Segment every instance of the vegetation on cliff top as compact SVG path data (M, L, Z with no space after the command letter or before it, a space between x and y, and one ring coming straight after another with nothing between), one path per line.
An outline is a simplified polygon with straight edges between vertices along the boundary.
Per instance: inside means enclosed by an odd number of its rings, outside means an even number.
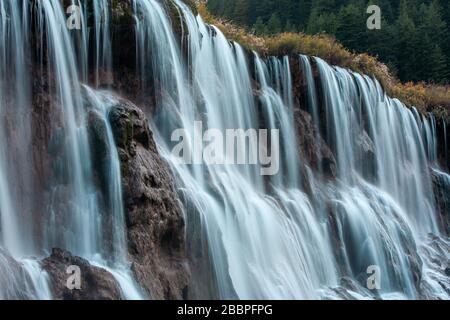
M378 79L389 95L402 101L409 106L414 106L422 112L434 112L437 116L450 119L450 86L428 84L424 82L412 83L414 82L401 83L396 77L392 75L387 65L383 64L375 57L365 53L358 54L347 49L334 38L323 33L312 35L303 33L287 32L270 35L258 35L225 19L217 17L210 13L204 2L200 1L197 4L197 10L206 22L215 25L224 33L226 37L241 44L244 48L255 51L264 56L271 55L275 56L293 54L302 54L319 57L331 64L340 66L354 71L372 76Z
M287 0L208 0L207 6L212 14L228 19L251 30L257 34L269 35L284 32L303 32L309 34L317 34L323 32L334 37L347 48L358 53L367 53L379 57L380 61L387 64L392 72L403 82L414 81L423 81L444 84L450 83L450 2L446 0ZM369 30L366 25L366 21L369 16L366 12L368 7L374 3L380 8L381 30ZM434 65L430 69L429 64Z

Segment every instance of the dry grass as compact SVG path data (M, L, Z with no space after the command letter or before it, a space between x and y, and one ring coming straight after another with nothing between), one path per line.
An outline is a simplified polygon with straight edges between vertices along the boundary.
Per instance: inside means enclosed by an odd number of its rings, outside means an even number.
M325 34L310 35L302 33L284 33L268 37L257 36L251 32L228 21L213 16L207 9L205 4L200 1L197 5L198 12L208 24L212 24L220 29L228 39L238 42L246 49L256 51L263 56L271 55L276 56L295 54L302 54L319 57L331 64L347 68L353 71L366 74L376 78L391 97L397 98L409 106L414 106L422 112L433 112L438 116L450 119L450 87L421 83L414 84L410 83L402 84L390 73L389 68L374 57L367 54L357 54L345 48L335 39Z

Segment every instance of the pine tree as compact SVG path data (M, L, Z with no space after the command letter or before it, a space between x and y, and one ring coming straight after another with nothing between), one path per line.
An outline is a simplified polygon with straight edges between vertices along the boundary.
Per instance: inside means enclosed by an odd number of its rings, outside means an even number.
M447 63L446 58L441 49L438 45L435 45L430 52L427 60L428 60L427 67L428 65L428 75L423 79L430 82L441 83L445 83L448 78L447 69Z
M306 30L308 22L308 19L311 13L312 5L312 0L299 0L297 12L298 12L297 19L297 21L296 21L298 25L300 30Z
M335 0L314 0L312 3L312 11L315 11L321 13L329 13L336 12L339 10L337 10L339 6L336 2L338 2Z
M442 18L440 11L439 5L436 1L430 4L431 5L422 4L419 9L420 15L420 23L417 27L417 38L420 39L415 48L416 54L416 68L414 71L414 80L436 80L436 82L442 82L444 76L445 70L443 70L441 75L436 74L432 69L430 58L431 53L433 53L437 64L442 64L441 57L439 56L443 55L441 47L444 43L442 41L446 29L446 25ZM444 55L444 67L446 64L446 58ZM438 65L436 70L442 66Z
M291 21L292 20L288 20L286 23L286 25L284 29L285 32L297 32L297 28L296 27Z
M421 12L422 17L423 15L422 22L420 28L423 33L428 36L433 43L441 45L444 38L444 34L446 31L447 26L442 17L441 8L438 1L434 0L429 6L424 6Z
M233 17L234 21L235 21L239 24L244 25L249 19L248 13L250 9L249 4L250 4L248 0L235 0L234 10Z
M336 15L332 14L313 12L310 17L306 30L308 34L327 33L333 35L336 33L337 26L337 22Z
M252 29L255 34L260 35L265 34L267 30L265 25L261 17L258 17L255 24L253 25Z
M408 2L406 0L402 0L400 7L399 17L396 24L396 29L397 33L396 36L397 42L396 46L398 66L399 71L398 76L404 82L417 79L415 72L416 65L417 60L416 55L418 47L416 29L415 25L409 14Z
M279 14L273 13L267 24L267 29L268 33L273 34L280 33L281 31L281 21L278 15Z
M223 16L251 29L258 34L272 34L282 31L304 31L311 34L326 33L334 36L348 48L360 52L367 52L378 57L383 62L388 64L393 70L397 70L399 78L403 81L410 81L429 80L436 76L439 82L450 82L450 0L445 0L208 0L208 7L213 14ZM382 9L382 30L367 30L366 25L367 18L366 9L371 4L377 4ZM441 75L431 71L429 66L431 53L437 64L436 70L441 68L444 55L446 68Z
M351 3L341 9L337 19L337 25L336 36L339 41L345 46L349 48L357 51L362 52L367 48L367 33L366 16L361 13L365 13L365 8L356 5Z

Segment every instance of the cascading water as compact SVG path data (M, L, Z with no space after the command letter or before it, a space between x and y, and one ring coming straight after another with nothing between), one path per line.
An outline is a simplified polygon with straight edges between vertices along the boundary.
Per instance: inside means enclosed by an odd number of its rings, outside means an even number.
M157 81L166 80L155 125L161 151L172 165L187 207L200 216L200 220L188 214L188 228L203 228L206 232L219 298L312 298L337 296L328 290L339 285L339 278L361 279L369 266L377 266L384 276L378 295L384 298L418 298L414 275L416 249L428 233L439 234L435 214L427 157L435 141L424 141L422 129L432 132L434 124L426 119L419 119L400 102L386 97L377 81L337 68L332 68L320 59L315 59L321 81L322 102L325 107L325 124L319 117L316 85L308 58L300 56L301 68L307 78L308 102L316 127L326 127L327 140L337 157L338 180L323 185L320 175L308 177L319 187L311 200L302 190L299 183L299 167L305 163L289 145L295 145L289 62L286 58L280 60L273 58L267 64L255 55L256 79L259 84L259 104L254 102L250 76L245 55L239 45L228 42L218 29L205 25L200 17L195 18L182 1L175 1L187 27L189 49L188 54L191 73L180 67L180 52L175 40L167 30L169 22L161 6L156 1L135 0L136 6L154 10L144 15L165 32L158 38L165 44L153 46L153 55L141 49L137 54L141 62L152 63ZM194 121L202 121L204 130L213 128L223 132L230 128L259 128L261 120L265 122L261 127L280 130L282 162L279 175L270 179L269 186L259 174L257 166L234 167L217 165L183 166L171 152L170 132L180 126L188 132L186 140L194 142L196 133ZM355 284L353 297L374 296L369 290ZM323 204L327 198L335 225L331 224ZM333 251L332 241L340 241L342 248ZM138 28L139 40L149 34ZM188 154L196 154L195 142ZM374 154L362 162L365 152ZM160 64L162 55L166 63Z
M87 27L86 6L77 0L71 3L80 5L82 22L81 38L72 36L66 26L65 12L59 2L44 0L35 3L37 43L39 48L38 57L42 64L45 59L48 70L54 77L48 79L50 88L55 87L53 94L56 98L51 126L54 133L50 142L53 147L59 150L54 166L56 174L45 183L52 186L46 207L46 223L42 224L43 247L29 250L27 254L40 255L54 247L63 248L89 260L94 265L107 269L118 281L124 298L141 299L142 295L132 277L127 261L127 250L121 189L120 166L110 126L106 119L110 100L103 98L89 88L85 89L90 103L101 115L106 127L109 155L109 169L106 175L109 187L108 194L103 196L109 201L102 209L101 196L94 182L85 109L79 77L87 79L89 43ZM2 195L1 210L1 244L18 262L17 266L6 254L2 259L2 269L7 270L12 266L23 269L23 275L12 276L2 272L2 283L8 284L0 289L0 296L6 298L51 299L47 275L35 260L25 259L21 248L34 243L38 236L27 238L33 232L22 229L27 225L27 219L19 215L16 196L30 189L17 189L23 185L19 177L11 176L11 172L28 172L26 167L22 170L3 167L9 163L16 163L21 158L13 152L16 162L1 158L0 185ZM19 129L29 124L23 116L30 112L26 108L30 82L27 69L30 52L26 47L29 27L28 18L31 11L27 1L8 1L1 1L0 12L1 65L2 75L7 75L13 65L15 86L9 86L11 78L1 79L0 102L2 117ZM109 33L109 2L103 1L95 5L95 18L96 60L94 72L98 81L99 68L107 69L111 67ZM5 131L0 134L2 157L8 153L4 149L13 141L23 148L29 147L29 142L22 139L28 138L29 127L15 135L7 136ZM13 110L22 119L9 118L10 100L19 106ZM111 214L111 231L103 222L105 211ZM112 247L105 246L104 236L107 232L112 235ZM16 88L17 94L9 89ZM14 184L20 182L19 187Z
M111 126L109 120L109 114L110 108L118 103L116 98L107 92L97 92L85 86L88 99L103 122L106 131L108 158L105 175L108 182L108 191L106 196L108 200L107 206L111 217L111 228L110 233L112 237L112 247L106 255L108 260L112 260L112 264L105 261L94 261L93 263L109 271L116 279L121 287L123 296L127 299L134 300L138 300L143 298L143 294L133 279L127 260L127 241L126 236L124 206L122 198L122 184L120 170L120 162L118 153L116 148Z
M26 54L29 38L28 1L14 1L6 0L0 2L0 137L0 249L4 248L7 252L0 251L0 283L5 284L0 287L0 298L7 299L20 297L26 299L51 299L51 294L46 282L47 274L40 269L38 262L26 256L34 252L34 247L32 239L31 217L33 183L32 166L29 160L31 152L31 119L28 107L31 103L30 94L30 81Z
M368 265L375 265L380 267L387 281L381 285L384 290L379 293L392 297L393 292L402 293L410 298L416 298L411 262L403 257L412 253L428 233L439 234L434 207L434 200L428 168L426 148L434 146L434 140L427 144L423 142L420 126L431 128L427 120L418 118L397 100L393 100L385 96L377 82L367 77L351 73L340 68L332 68L320 59L315 59L320 75L323 95L328 140L338 158L339 178L344 184L338 183L335 191L336 203L335 212L339 227L338 232L344 244L344 253L345 263L352 276L356 277L364 272ZM355 242L365 244L355 249ZM361 163L370 166L362 168Z
M112 80L111 78L112 64L112 53L110 31L110 6L108 0L92 1L94 16L94 20L95 28L94 26L95 38L95 82L97 86L99 85L101 76L106 77L106 83L110 84Z
M220 297L225 298L315 298L314 290L323 278L332 283L336 283L331 251L324 236L323 227L316 218L306 196L300 190L284 188L280 179L273 179L275 196L270 194L257 166L183 166L170 153L170 141L162 140L161 150L172 164L184 194L200 216L201 225L190 228L205 227ZM168 137L164 134L170 124L183 125L192 141L194 120L202 120L205 128L224 130L231 128L245 129L258 127L258 111L252 97L251 82L244 52L238 44L230 44L218 29L211 29L203 23L199 16L196 20L184 4L177 2L184 15L188 27L192 73L192 95L174 110L170 104L176 99L163 100L158 119L167 119L166 122L156 121L160 137ZM278 93L267 84L267 68L260 59L256 59L259 64L259 78L262 82L261 103L270 128L277 126L280 122L287 127L282 130L282 135L292 127L291 109L283 103L283 93ZM290 80L289 68L275 62L273 67ZM313 254L311 243L323 244L322 251L330 253L319 256ZM163 67L160 72L166 72L165 77L175 73L170 63L167 69ZM154 1L135 1L140 4L157 5ZM188 104L194 97L201 97L196 103ZM169 56L179 57L179 53L165 53ZM176 83L185 84L189 79L181 79ZM245 153L245 145L239 145L243 148L237 151ZM293 159L284 159L296 163L295 156L291 155ZM170 42L174 43L174 37L169 37ZM309 224L298 224L303 220ZM174 44L170 47L179 50ZM174 96L180 94L175 90Z
M20 168L16 166L26 159L29 151L30 143L30 119L27 107L30 103L30 90L25 53L28 41L28 21L25 17L28 10L28 3L24 1L2 1L0 5L0 63L0 110L1 114L0 145L0 208L2 232L1 243L8 249L20 255L33 251L25 235L30 235L29 222L31 218L22 213L31 211L27 205L28 197L18 198L20 193L30 191L32 183L30 169L26 164Z
M64 111L60 120L64 129L64 149L61 159L63 169L60 174L68 175L69 186L65 185L56 185L53 190L52 199L54 199L49 209L51 213L48 229L44 233L47 237L47 244L48 248L57 247L66 248L75 254L86 257L94 257L99 251L99 231L101 227L97 195L91 180L92 176L91 162L84 159L90 159L89 145L81 94L81 89L75 84L79 84L76 59L68 30L60 27L66 25L66 19L61 6L58 2L50 1L38 1L38 14L43 16L38 20L43 21L45 29L39 31L47 35L47 54L50 61L49 65L55 74L56 94ZM61 226L57 226L53 215L60 210L65 213L64 224L67 228L66 232ZM62 197L69 197L63 201L64 208L57 208ZM70 168L67 172L63 168Z
M70 171L63 173L69 176L70 199L63 199L65 204L72 204L64 210L67 216L66 227L70 232L58 234L61 229L55 225L50 224L50 228L45 233L54 237L50 239L50 247L58 246L69 249L73 253L88 259L93 263L110 270L116 277L122 288L124 298L139 299L141 296L126 266L126 248L123 207L121 196L120 168L117 151L112 151L115 145L112 136L110 126L107 124L108 146L110 153L110 167L107 175L110 186L109 193L106 197L110 200L107 208L112 216L112 238L113 248L110 252L103 245L103 235L106 231L102 219L102 212L98 192L93 182L93 173L90 161L85 159L91 159L85 115L81 99L82 95L77 74L76 64L67 29L60 30L59 26L64 25L65 19L59 4L43 0L40 13L45 15L46 29L49 50L48 54L52 59L51 65L55 67L56 81L59 85L57 94L64 109L65 117L64 121L66 150L63 155ZM107 111L101 100L91 91L87 89L90 100L96 108L102 110L104 118ZM56 185L52 198L58 200L60 187ZM108 46L101 46L102 56L106 55L105 50ZM68 186L62 186L64 192ZM107 37L106 30L102 37ZM108 8L101 8L106 12Z

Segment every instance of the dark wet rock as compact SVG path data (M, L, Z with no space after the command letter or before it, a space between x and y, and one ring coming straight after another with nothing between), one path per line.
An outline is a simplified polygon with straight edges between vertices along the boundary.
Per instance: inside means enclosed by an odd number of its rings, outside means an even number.
M323 174L329 178L336 178L336 171L337 167L335 158L331 150L325 141L321 137L310 114L302 110L295 110L294 116L295 122L297 144L301 154L301 158L307 161L314 170L323 172Z
M431 169L431 173L433 184L434 193L438 212L441 222L444 227L444 233L450 236L450 177L448 174Z
M450 117L444 118L439 118L435 113L436 119L436 127L437 149L437 155L438 159L437 159L441 166L445 171L450 172Z
M117 300L121 299L121 294L119 286L112 274L105 270L91 265L87 260L73 256L68 252L58 249L53 249L51 256L42 261L42 268L48 272L50 279L50 284L54 299L61 300ZM67 282L71 274L66 273L70 266L76 266L80 268L81 274L81 287L79 290L75 289L68 289Z
M364 129L356 139L356 144L358 148L358 151L356 155L356 164L361 170L365 177L373 177L375 172L376 167L375 156L375 146L372 140Z
M108 174L110 166L109 165L111 161L111 152L108 140L107 124L99 111L90 108L87 114L87 125L90 147L90 152L92 160L94 179L101 190L103 195L108 195L109 189L109 183Z
M122 101L111 109L110 118L122 165L122 178L129 247L129 253L133 262L132 268L135 274L137 281L147 292L152 299L186 299L189 276L185 244L185 224L181 207L178 197L175 191L173 178L168 167L159 154L151 132L143 112L131 103Z

